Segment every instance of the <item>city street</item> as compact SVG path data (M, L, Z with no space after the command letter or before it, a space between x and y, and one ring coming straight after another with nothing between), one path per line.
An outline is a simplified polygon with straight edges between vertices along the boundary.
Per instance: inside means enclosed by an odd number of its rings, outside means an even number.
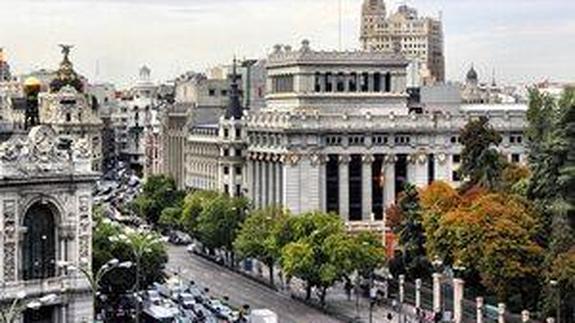
M239 307L248 303L252 309L267 308L277 313L281 323L320 323L341 322L299 302L283 294L276 292L226 268L220 266L198 256L188 254L184 247L168 245L169 260L167 267L168 271L177 273L186 280L193 280L203 287L210 288L210 294L220 297L228 296L232 305Z

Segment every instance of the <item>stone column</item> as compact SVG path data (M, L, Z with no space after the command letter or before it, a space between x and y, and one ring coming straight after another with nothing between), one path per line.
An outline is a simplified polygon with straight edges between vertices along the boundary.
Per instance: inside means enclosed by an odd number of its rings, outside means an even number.
M498 323L504 323L505 321L505 315L506 307L504 303L499 303L498 306Z
M442 274L440 273L433 273L433 311L437 313L437 312L441 312L441 284Z
M254 160L255 176L254 180L255 182L254 200L254 204L256 208L260 208L261 206L261 188L262 178L261 167L261 163L258 159Z
M277 186L276 179L276 164L272 159L269 163L270 167L270 196L269 205L275 205L276 203L276 184Z
M264 185L264 191L263 189L264 199L263 206L265 207L269 206L270 202L270 189L271 183L270 178L271 180L270 171L270 165L269 160L268 162L267 159L263 162L264 166L264 174L263 179L265 184Z
M421 294L422 280L420 279L416 279L415 282L415 307L418 309L422 308L421 307Z
M375 158L371 155L363 155L362 158L362 220L367 221L371 220L372 206L372 169L372 164Z
M395 155L386 155L384 159L384 209L391 205L395 203Z
M281 194L282 188L281 190L282 180L281 182L282 176L281 177L282 171L282 167L280 162L276 162L275 165L276 169L275 173L276 179L276 188L275 186L276 193L276 197L275 204L278 206L282 204L281 198Z
M367 76L368 76L367 78L368 92L373 92L374 90L374 82L372 73L368 73Z
M529 322L530 320L530 312L527 310L523 310L521 313L522 318L522 322Z
M403 275L399 275L399 300L400 304L404 302L404 290L405 276Z
M454 323L461 323L463 316L463 306L464 284L464 280L456 277L453 281L454 313Z
M476 314L477 318L477 323L483 323L483 317L484 299L481 297L477 297L476 300L476 306L477 310Z
M339 158L339 211L340 215L346 223L349 219L349 167L350 157L347 155L340 155Z

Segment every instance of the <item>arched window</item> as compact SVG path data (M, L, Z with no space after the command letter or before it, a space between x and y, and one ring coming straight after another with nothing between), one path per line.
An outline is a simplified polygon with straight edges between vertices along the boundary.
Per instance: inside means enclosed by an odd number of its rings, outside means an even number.
M24 224L26 230L23 242L23 280L42 279L55 276L56 253L55 224L54 215L48 204L36 203L29 208L24 218Z

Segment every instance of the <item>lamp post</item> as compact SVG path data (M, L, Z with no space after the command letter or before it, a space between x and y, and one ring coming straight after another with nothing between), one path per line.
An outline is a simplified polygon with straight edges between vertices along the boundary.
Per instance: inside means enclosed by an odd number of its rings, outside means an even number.
M129 248L130 248L136 262L136 282L134 288L137 297L140 290L141 262L144 255L152 252L154 246L161 244L161 240L156 235L149 231L135 231L131 230L126 232L128 234L120 234L119 236L110 238L111 241L122 241L126 243ZM135 321L138 323L141 309L140 308L140 302L137 302L136 307L136 316Z
M92 295L94 309L98 308L97 307L97 299L98 291L100 288L100 283L104 276L108 273L117 268L127 269L132 267L132 262L128 261L122 262L115 258L110 260L99 268L95 274L87 268L81 266L77 267L69 264L66 268L71 271L79 271L89 282Z
M442 277L441 270L443 265L443 261L436 255L433 260L432 264L435 270L433 274L433 310L435 315L439 315L444 307L441 302L442 298L442 286L441 281Z
M560 291L560 287L557 280L550 280L549 284L555 289L557 301L556 308L556 323L560 323L561 319L561 315L560 311L561 305Z

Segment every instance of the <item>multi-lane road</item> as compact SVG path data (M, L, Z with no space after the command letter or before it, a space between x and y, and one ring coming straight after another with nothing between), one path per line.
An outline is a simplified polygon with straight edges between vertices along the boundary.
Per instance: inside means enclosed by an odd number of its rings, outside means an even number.
M186 280L193 280L203 287L210 288L210 294L220 297L228 296L232 305L240 307L247 303L252 309L267 308L277 313L281 323L335 323L342 322L319 311L303 304L285 295L270 289L226 268L217 265L197 255L191 255L186 252L185 247L173 246L168 246L169 259L167 270L173 273L177 273Z

